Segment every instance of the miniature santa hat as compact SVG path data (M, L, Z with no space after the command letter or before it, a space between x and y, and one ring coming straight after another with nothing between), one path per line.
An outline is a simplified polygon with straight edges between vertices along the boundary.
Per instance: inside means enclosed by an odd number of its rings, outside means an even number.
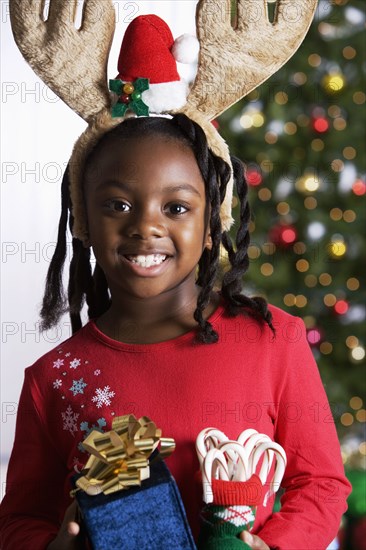
M150 112L158 114L183 107L187 101L188 91L188 84L180 78L177 69L177 61L184 63L192 63L198 59L199 43L195 37L187 34L180 37L175 41L169 27L160 17L151 14L139 16L132 21L125 32L118 63L118 74L117 79L125 83L133 83L139 79L149 79L149 88L141 93L141 99L148 107ZM132 88L127 86L127 96ZM128 104L129 98L125 96L124 99Z

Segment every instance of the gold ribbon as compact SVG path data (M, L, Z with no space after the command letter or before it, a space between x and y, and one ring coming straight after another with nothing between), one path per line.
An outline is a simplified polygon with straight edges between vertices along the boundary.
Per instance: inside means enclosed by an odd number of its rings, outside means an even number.
M94 429L84 441L82 445L91 455L83 470L84 475L76 481L76 486L90 495L96 495L102 492L106 495L133 486L140 486L141 482L150 476L149 466L152 453L156 450L159 450L155 458L166 458L175 450L175 441L171 438L163 438L161 430L147 417L141 417L138 421L133 414L115 417L112 424L112 430L102 434Z

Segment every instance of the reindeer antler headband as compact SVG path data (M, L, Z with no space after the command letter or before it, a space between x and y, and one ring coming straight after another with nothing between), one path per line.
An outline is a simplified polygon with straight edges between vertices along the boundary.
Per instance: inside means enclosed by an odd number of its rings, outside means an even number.
M47 21L43 17L45 0L10 0L10 12L13 32L17 44L24 57L41 79L70 107L88 123L88 128L76 142L70 162L70 190L74 219L74 236L84 241L88 238L87 225L81 185L85 160L102 135L120 123L124 118L114 118L111 113L112 107L107 78L107 64L115 27L115 11L111 0L84 0L82 23L78 30L75 26L77 0L51 0ZM167 114L184 113L202 127L212 151L231 165L228 147L210 122L262 83L286 63L299 47L308 30L315 12L317 0L278 0L273 24L268 20L267 0L237 0L237 25L234 29L231 23L231 10L232 0L199 0L196 14L197 32L200 49L197 76L185 102L177 108L168 108L163 112ZM232 182L228 185L225 199L221 207L221 218L223 230L228 230L232 222L231 212Z

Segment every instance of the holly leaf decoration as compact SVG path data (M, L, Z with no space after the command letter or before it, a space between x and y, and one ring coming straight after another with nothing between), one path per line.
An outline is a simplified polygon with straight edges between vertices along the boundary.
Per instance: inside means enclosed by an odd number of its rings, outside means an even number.
M131 110L137 114L137 116L149 116L149 107L142 101L141 95L143 92L149 89L149 79L145 78L139 78L131 83L134 91L130 94L124 94L123 88L126 83L118 79L109 81L109 86L110 90L119 96L119 100L112 106L112 118L118 118L122 117L126 114L127 110ZM124 102L122 99L124 96Z

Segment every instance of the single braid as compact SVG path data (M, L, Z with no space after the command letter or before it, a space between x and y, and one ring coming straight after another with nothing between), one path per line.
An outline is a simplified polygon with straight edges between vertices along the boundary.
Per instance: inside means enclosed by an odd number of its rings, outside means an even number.
M197 307L194 313L194 317L200 327L199 339L205 343L212 343L218 341L218 336L209 322L203 318L203 312L209 303L213 287L217 277L220 248L221 231L220 208L220 195L217 183L216 178L210 177L210 182L208 190L209 194L209 199L211 207L210 226L211 237L212 243L212 247L208 255L208 263L203 274L201 290L198 296L197 303ZM210 164L213 164L212 159L210 159ZM210 172L214 173L210 166Z
M196 284L199 286L203 286L204 275L208 268L209 269L211 252L206 248L205 248L199 261L198 268Z
M90 248L85 248L79 239L73 238L72 242L73 256L70 265L70 273L68 289L69 312L71 321L72 331L73 333L80 329L82 325L80 313L86 298L90 301L92 301L93 288L94 284L90 261Z
M70 207L69 184L69 169L68 166L63 176L61 188L61 212L58 229L58 234L56 246L47 274L46 279L45 290L40 313L41 318L40 329L42 331L48 330L57 324L60 318L66 312L66 299L63 286L63 272L67 251L67 243L66 238L67 232L68 212Z
M236 246L236 253L228 232L224 232L223 237L223 244L228 252L230 261L232 268L224 276L222 288L223 294L228 297L229 295L232 297L241 291L241 278L246 272L249 266L248 249L250 241L249 227L250 219L250 209L247 197L248 193L248 189L243 170L243 164L233 157L232 161L238 196L240 201L240 223L235 242Z
M91 297L91 300L87 301L89 307L88 312L88 318L95 318L101 315L106 312L109 308L111 303L108 284L105 275L103 271L100 267L98 263L96 263L93 275L94 287L94 291Z
M244 176L243 164L238 159L232 158L238 196L240 201L240 225L236 237L236 253L230 237L227 231L223 233L222 242L228 253L230 263L232 267L224 276L222 284L222 294L226 298L228 305L228 313L233 316L237 315L244 308L249 315L261 322L266 322L275 334L275 330L272 324L272 314L268 309L268 305L265 299L261 297L257 297L249 298L242 293L242 278L249 266L248 250L250 241L249 227L250 219L250 210L248 202L248 188L246 180Z
M69 273L68 299L69 303L69 312L73 333L80 329L82 325L80 314L85 301L88 306L88 319L96 318L106 312L110 305L110 300L107 281L104 274L97 262L93 274L91 264L91 252L89 247L84 247L83 243L78 239L74 238L72 242L73 252ZM73 215L70 213L69 221L70 231L72 234L74 221Z

